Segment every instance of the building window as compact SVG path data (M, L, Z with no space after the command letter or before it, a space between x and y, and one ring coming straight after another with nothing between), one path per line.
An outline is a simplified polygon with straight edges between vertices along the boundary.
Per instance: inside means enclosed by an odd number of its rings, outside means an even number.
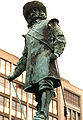
M52 120L52 116L49 116L49 120Z
M16 65L13 64L12 67L12 73L13 73L16 66Z
M31 105L32 103L32 93L28 93L28 101Z
M18 81L22 82L22 74L18 77Z
M68 108L67 111L67 118L70 120L71 120L71 109Z
M12 101L12 115L15 116L16 104L16 102L14 101Z
M17 89L17 93L20 100L21 98L21 88L18 87Z
M5 93L9 95L10 91L10 84L8 80L6 80L5 83L6 83L5 88Z
M3 116L0 115L0 120L3 120Z
M23 89L23 93L22 100L26 102L27 100L27 94Z
M28 120L32 119L32 108L29 107L28 116Z
M57 116L57 102L53 100L53 114L56 114Z
M26 71L24 71L23 74L23 83L25 83Z
M2 96L0 96L0 111L4 112L3 111L3 101L4 101Z
M8 114L9 114L9 99L5 98L5 108L4 112Z
M16 94L14 88L12 86L12 96L15 97L16 97ZM15 88L16 90L16 83L13 83Z
M5 60L1 59L1 65L0 72L4 74L5 74Z
M6 74L7 76L10 75L10 63L8 62L6 62Z
M57 88L54 89L55 93L57 99Z
M80 120L80 113L77 112L77 120Z
M36 112L37 112L34 108L33 110L33 117L36 116Z
M6 117L4 117L0 115L0 120L10 120Z
M80 107L80 96L77 95L65 89L64 90L64 95L67 102L78 107Z
M37 102L35 100L35 95L33 95L33 105L36 106L37 106Z
M4 92L4 80L5 82L4 78L0 77L0 92Z
M49 112L53 113L52 112L52 99L49 106Z
M19 103L17 103L17 111L20 112L21 112L21 108Z
M22 119L24 119L24 116L25 114L25 118L26 116L27 107L24 105L22 105L23 111L24 111L24 115L23 114L22 112Z
M8 118L4 117L4 120L10 120Z
M74 111L72 111L72 120L76 120L76 112Z
M17 103L17 117L20 118L21 118L21 108L19 103Z

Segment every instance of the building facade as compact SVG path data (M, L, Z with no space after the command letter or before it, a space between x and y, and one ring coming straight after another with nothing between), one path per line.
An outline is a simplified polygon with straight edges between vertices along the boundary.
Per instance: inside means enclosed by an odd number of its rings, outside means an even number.
M19 59L19 58L1 49L0 50L0 120L24 120L24 116L25 114L26 120L31 120L33 117L35 115L37 102L35 102L35 98L34 94L28 93L26 93L23 89L23 88L25 84L25 72L21 73L23 74L18 77L18 78L13 81L14 86L17 92L19 99L20 99L23 111L22 111L17 97L14 89L12 85L12 82L10 82L7 80L7 76L11 74L12 74L13 71ZM67 107L67 117L64 116L64 105L63 98L62 94L61 87L55 89L56 95L56 97L52 99L49 108L49 120L83 120L83 90L80 89L70 84L69 81L66 80L62 78L61 79L63 87L64 95L66 101ZM23 113L24 110L24 114Z

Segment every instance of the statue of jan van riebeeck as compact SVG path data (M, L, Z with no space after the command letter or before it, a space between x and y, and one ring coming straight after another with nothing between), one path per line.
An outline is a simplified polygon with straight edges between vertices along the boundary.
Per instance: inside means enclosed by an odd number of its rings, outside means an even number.
M60 55L61 55L64 49L66 42L63 33L60 28L58 19L55 18L50 20L46 19L47 17L46 7L41 2L37 1L33 1L26 3L23 8L23 14L28 24L29 32L25 35L24 36L25 40L25 44L24 51L23 50L22 56L19 60L15 69L13 73L13 75L8 76L7 80L11 81L20 76L23 71L26 71L26 79L25 86L24 90L27 92L30 92L35 94L36 100L38 103L36 107L37 107L36 117L35 115L33 119L34 120L49 120L48 114L50 101L51 101L52 97L56 97L55 96L54 88L61 86L60 78L59 74L57 70L57 66L56 66L55 62Z

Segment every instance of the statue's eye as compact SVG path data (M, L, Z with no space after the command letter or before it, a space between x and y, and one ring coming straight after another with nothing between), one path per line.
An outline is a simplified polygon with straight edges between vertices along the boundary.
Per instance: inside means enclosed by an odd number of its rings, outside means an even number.
M36 8L32 9L31 13L32 12L37 12L38 10L39 9Z

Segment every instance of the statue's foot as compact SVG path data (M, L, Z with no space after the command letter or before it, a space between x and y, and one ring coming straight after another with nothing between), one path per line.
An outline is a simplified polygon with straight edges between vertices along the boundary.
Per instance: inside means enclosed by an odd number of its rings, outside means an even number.
M36 116L34 116L33 120L46 120L45 116L43 116L45 115L39 112L38 113L37 111Z

